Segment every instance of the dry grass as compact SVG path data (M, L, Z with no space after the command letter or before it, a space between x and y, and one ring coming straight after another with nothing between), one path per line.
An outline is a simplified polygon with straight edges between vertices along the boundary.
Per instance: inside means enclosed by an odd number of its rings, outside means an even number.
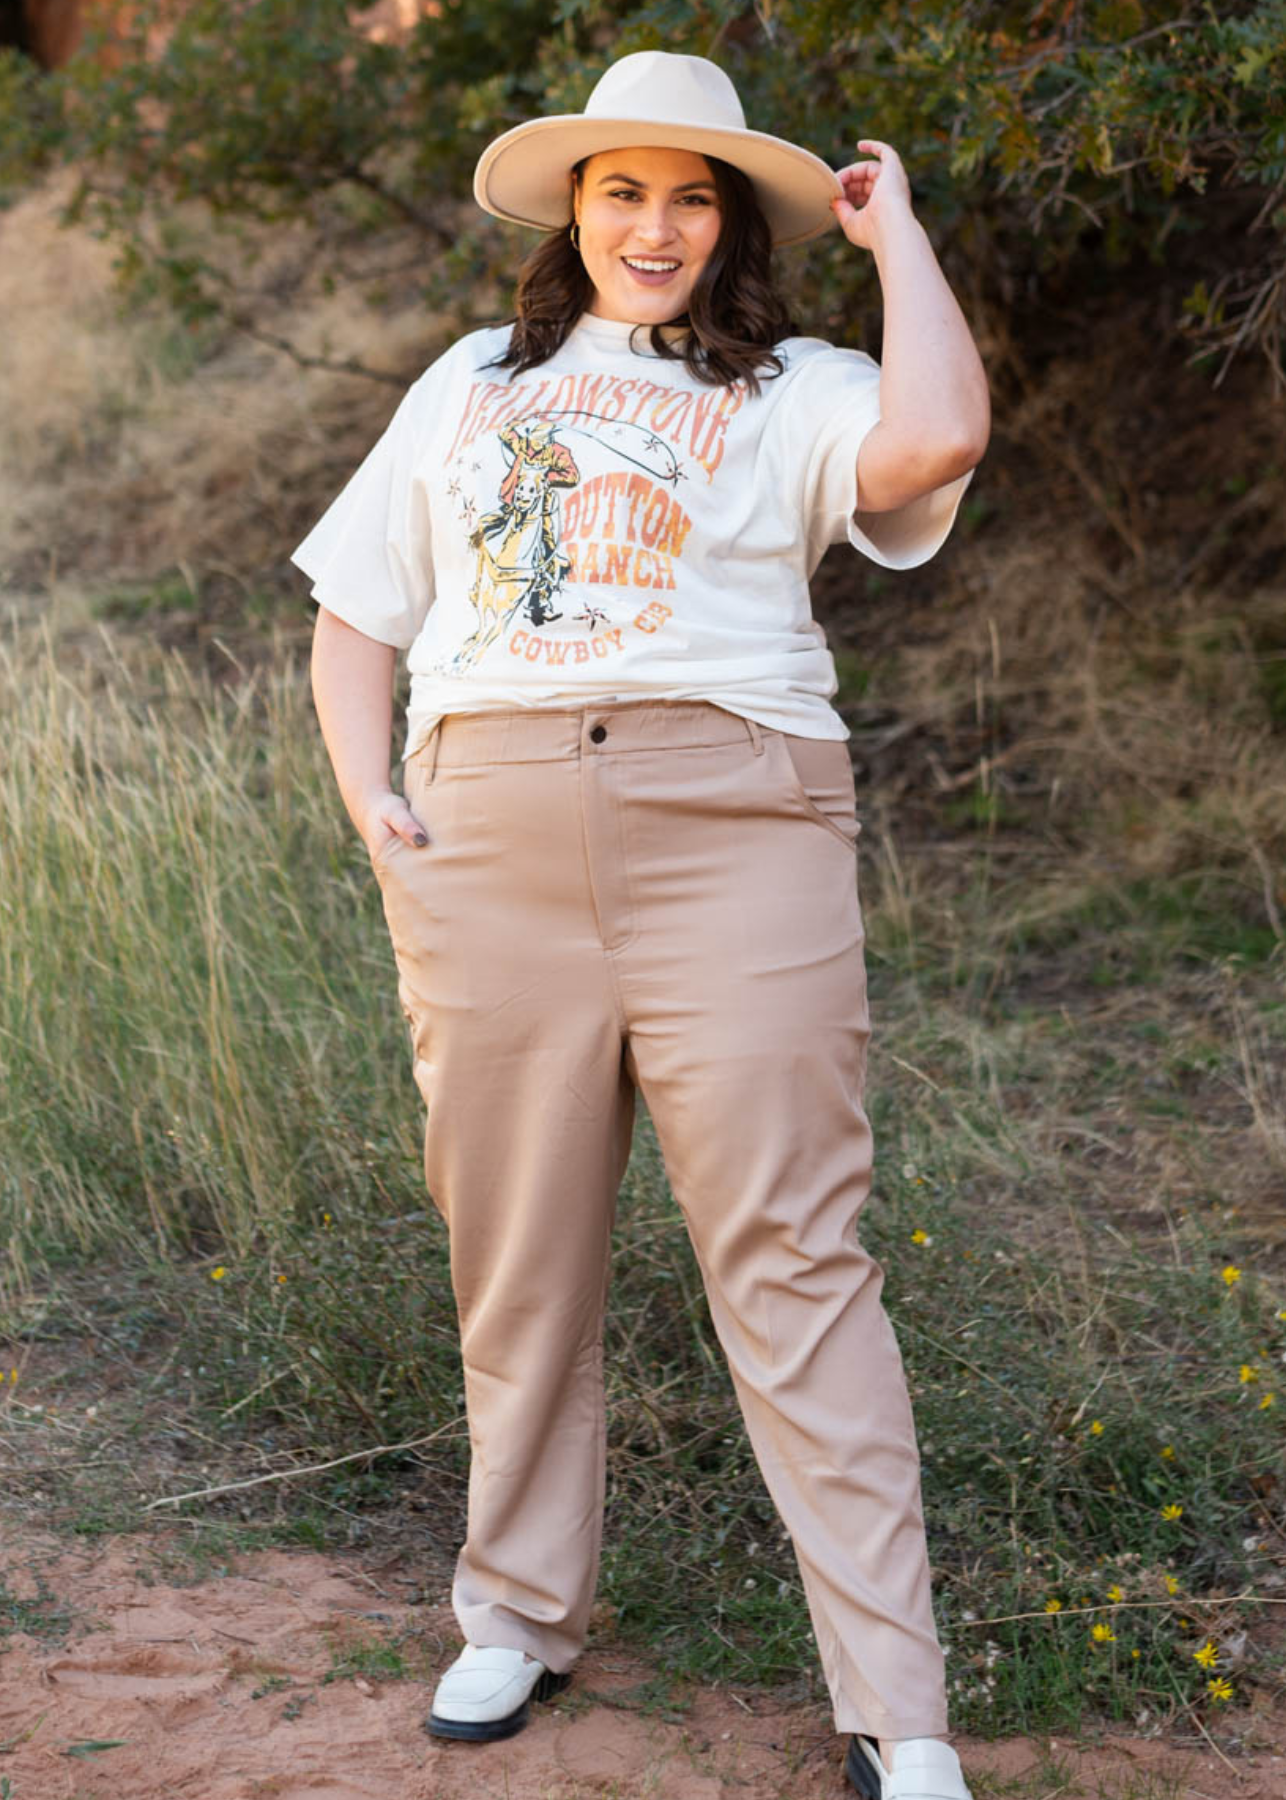
M1279 937L1286 894L1286 595L1286 415L1250 368L1217 395L1197 372L1149 356L1144 321L1131 313L1129 295L1104 290L1065 322L1030 320L1026 355L991 331L997 430L951 549L923 571L899 582L848 560L829 565L819 610L869 679L852 713L875 804L895 808L903 831L975 820L1003 855L1011 825L1058 855L1092 845L1099 867L1167 877L1191 867L1236 869Z
M109 249L84 231L58 228L70 178L60 178L0 216L0 317L23 321L0 360L0 575L7 589L40 597L181 575L197 603L237 611L259 590L280 593L288 550L388 419L398 390L351 375L304 371L283 351L221 326L190 327L118 287ZM307 232L279 228L252 238L254 286L244 303L258 330L288 338L302 354L341 362L352 357L410 378L428 360L442 329L411 306L376 312L354 287L322 295Z

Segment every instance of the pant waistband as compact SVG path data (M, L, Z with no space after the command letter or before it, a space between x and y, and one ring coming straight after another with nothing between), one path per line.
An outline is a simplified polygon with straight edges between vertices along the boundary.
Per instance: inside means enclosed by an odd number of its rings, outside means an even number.
M664 748L693 748L749 741L757 755L761 751L763 730L753 721L706 701L612 702L576 708L526 708L450 714L438 722L411 760L433 772L440 767L462 767L508 762L563 760Z

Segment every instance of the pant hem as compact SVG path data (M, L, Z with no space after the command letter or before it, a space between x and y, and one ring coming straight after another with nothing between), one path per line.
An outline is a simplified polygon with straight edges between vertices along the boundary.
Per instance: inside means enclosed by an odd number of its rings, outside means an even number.
M522 1651L538 1660L551 1672L560 1674L569 1672L579 1659L580 1651L567 1652L566 1648L554 1648L536 1631L525 1632L513 1624L504 1625L497 1623L478 1627L476 1633L461 1629L466 1642L480 1648L497 1647Z
M861 1719L854 1711L843 1709L836 1712L836 1731L841 1734L859 1734L873 1738L895 1739L918 1737L946 1738L952 1735L945 1715L867 1715Z

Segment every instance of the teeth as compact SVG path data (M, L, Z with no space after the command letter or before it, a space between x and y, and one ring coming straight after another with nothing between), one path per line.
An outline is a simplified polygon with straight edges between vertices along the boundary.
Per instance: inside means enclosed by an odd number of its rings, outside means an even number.
M675 270L681 265L676 261L657 261L629 258L625 258L627 265L646 272L666 272Z

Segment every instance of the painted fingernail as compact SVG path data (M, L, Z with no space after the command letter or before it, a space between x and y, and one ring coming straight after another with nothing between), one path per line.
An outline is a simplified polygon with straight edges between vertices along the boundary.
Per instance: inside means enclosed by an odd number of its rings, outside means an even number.
M423 832L415 833L414 844L418 847L422 847L426 846L429 840Z

